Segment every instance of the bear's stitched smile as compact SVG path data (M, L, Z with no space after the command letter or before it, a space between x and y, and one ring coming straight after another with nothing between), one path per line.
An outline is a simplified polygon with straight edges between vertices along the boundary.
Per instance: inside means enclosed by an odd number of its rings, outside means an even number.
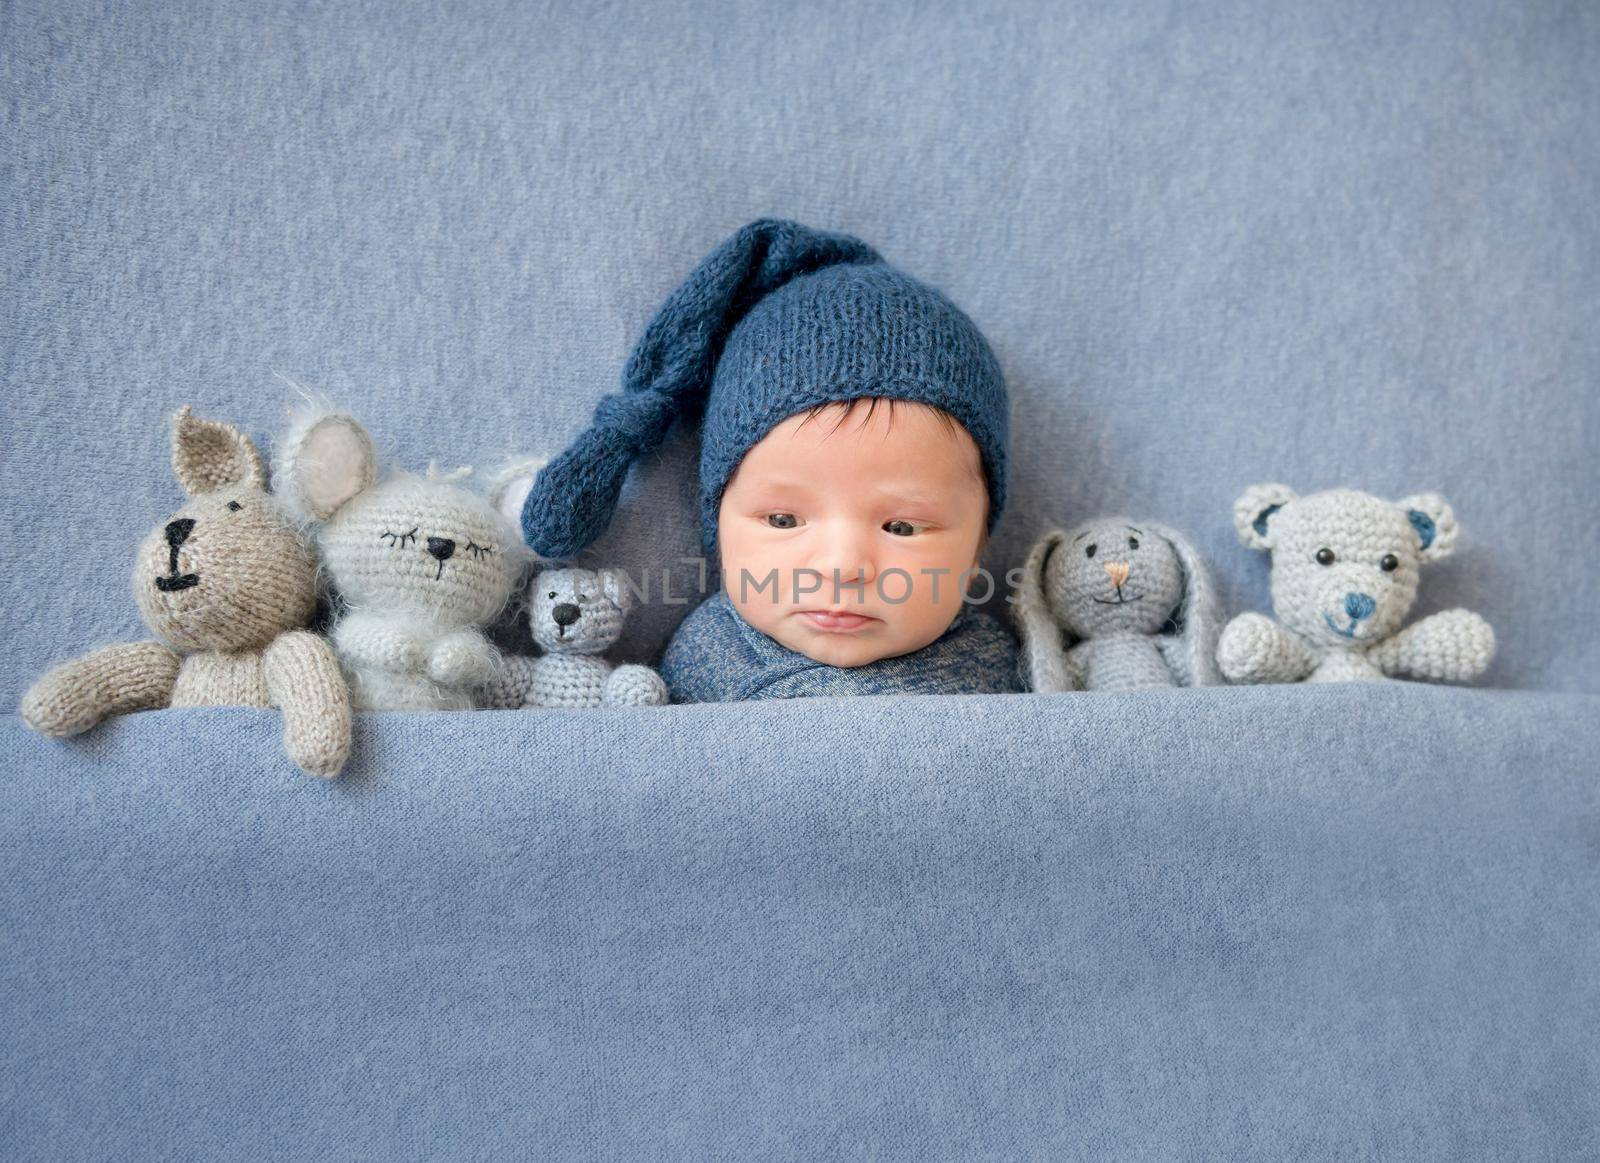
M1360 640L1354 630L1358 620L1352 620L1351 626L1347 629L1341 629L1334 623L1330 615L1324 612L1323 617L1326 624L1333 633L1349 640L1356 641Z

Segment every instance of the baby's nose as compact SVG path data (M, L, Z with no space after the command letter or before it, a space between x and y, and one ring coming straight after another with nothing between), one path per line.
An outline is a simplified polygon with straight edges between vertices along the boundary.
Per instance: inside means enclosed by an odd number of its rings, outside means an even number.
M1122 562L1108 561L1103 563L1103 567L1114 585L1119 589L1127 581L1130 571L1130 563Z

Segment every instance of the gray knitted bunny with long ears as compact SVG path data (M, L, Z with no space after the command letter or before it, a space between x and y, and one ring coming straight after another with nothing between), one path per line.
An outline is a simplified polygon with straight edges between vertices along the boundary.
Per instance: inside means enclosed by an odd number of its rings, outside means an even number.
M1071 691L1125 691L1163 687L1217 685L1221 680L1213 655L1221 622L1214 588L1199 555L1186 537L1159 523L1108 517L1044 534L1029 553L1013 608L1022 641L1021 675L1031 690L1043 693Z

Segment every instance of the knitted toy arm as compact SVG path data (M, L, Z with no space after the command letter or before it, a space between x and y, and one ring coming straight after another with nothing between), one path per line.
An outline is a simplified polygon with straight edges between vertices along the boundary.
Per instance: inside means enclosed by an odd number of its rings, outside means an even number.
M607 678L604 690L604 704L610 706L663 706L669 702L668 691L664 680L651 667L635 664L626 664L617 667Z
M354 613L341 620L332 630L332 639L339 654L355 666L402 674L422 674L429 664L427 648L417 637L396 630L390 621L382 617Z
M1280 625L1259 613L1246 613L1234 618L1223 631L1217 650L1218 663L1224 678L1234 684L1289 683L1303 681L1314 669L1316 660L1308 648Z
M504 656L489 679L474 691L475 703L481 709L516 710L532 705L535 689L535 675L538 659L525 656Z
M325 641L310 632L296 631L280 635L263 654L263 672L270 699L282 712L284 748L292 761L306 773L325 778L336 777L344 766L351 748L352 712L349 693L335 653Z
M472 686L488 683L501 663L499 651L477 630L464 630L442 636L432 643L428 657L428 674L434 681L451 686Z
M1495 635L1489 623L1475 612L1456 609L1431 615L1402 630L1371 648L1367 657L1387 674L1441 682L1463 682L1476 678L1486 670L1495 653Z
M34 730L49 737L65 737L81 733L109 716L166 707L181 664L180 656L159 642L147 641L107 647L50 669L26 692L19 708L23 720Z

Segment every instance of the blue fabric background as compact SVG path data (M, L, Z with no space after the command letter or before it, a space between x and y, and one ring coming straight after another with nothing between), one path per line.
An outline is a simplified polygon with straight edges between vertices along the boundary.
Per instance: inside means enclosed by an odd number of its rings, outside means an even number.
M0 5L0 503L8 519L0 696L9 706L47 663L142 633L126 583L134 544L179 502L167 465L167 414L184 402L270 437L292 395L274 372L336 396L408 466L559 449L584 423L657 304L706 251L749 218L774 214L857 234L967 309L993 342L1013 390L1012 500L988 561L1003 571L1045 527L1112 510L1170 520L1208 553L1230 609L1266 608L1266 560L1236 545L1228 511L1247 483L1445 493L1465 528L1459 555L1427 573L1418 613L1468 604L1501 632L1491 691L1285 688L1113 696L865 700L548 715L362 716L351 777L332 788L298 777L279 753L272 716L235 710L140 715L61 745L0 721L0 1151L5 1158L857 1155L1581 1157L1599 1143L1600 653L1593 560L1600 471L1600 7L1548 2L775 4L88 4L24 0ZM681 432L632 480L621 519L590 561L695 576L693 441ZM687 607L655 601L635 613L623 655L650 660Z
M504 451L559 451L618 380L627 351L658 304L705 253L745 221L769 213L854 233L967 309L997 348L1013 397L1012 501L988 561L1003 574L1045 527L1116 511L1166 520L1197 538L1233 607L1264 607L1266 562L1235 542L1229 508L1245 484L1278 478L1303 491L1348 484L1393 497L1433 488L1457 506L1464 548L1427 577L1419 611L1470 604L1502 631L1494 684L1600 691L1591 554L1600 477L1600 8L1558 3L981 3L409 5L83 5L24 0L6 8L0 254L5 496L15 527L0 597L46 643L0 659L0 694L13 701L45 658L140 632L124 583L130 546L174 505L164 416L185 401L270 436L291 396L275 371L348 403L402 463L486 463ZM696 553L691 442L681 435L636 480L626 513L593 560L640 570ZM685 608L652 603L635 618L626 656L651 659Z

